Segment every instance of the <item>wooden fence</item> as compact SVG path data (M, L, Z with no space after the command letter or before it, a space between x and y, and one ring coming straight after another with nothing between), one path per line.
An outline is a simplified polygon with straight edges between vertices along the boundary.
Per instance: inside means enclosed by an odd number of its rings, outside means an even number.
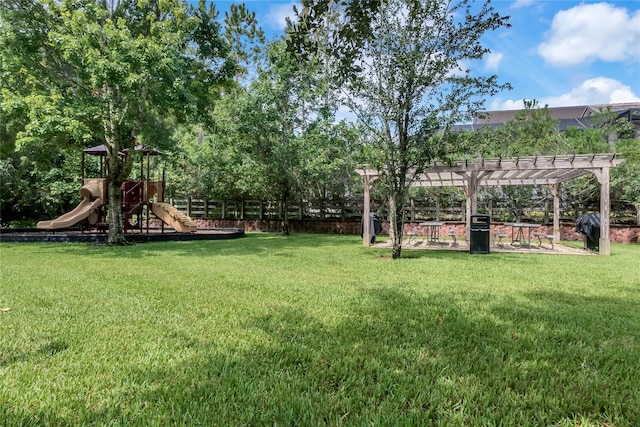
M171 199L170 204L194 218L227 219L251 219L278 220L284 217L282 205L277 202L261 200L214 200L192 199ZM290 202L287 211L288 218L295 219L359 220L363 211L362 202L347 200L333 201L327 200L319 201L296 201Z
M170 199L171 204L193 218L250 220L254 219L265 220L279 220L285 217L282 207L278 202L259 200L217 200L195 199ZM287 215L289 219L302 220L326 220L341 221L360 220L363 212L362 200L351 199L335 200L317 200L291 201L288 207ZM522 209L517 218L505 201L488 200L478 202L478 212L490 214L495 222L517 220L534 222L546 224L552 222L552 202L547 199L535 202L531 206ZM407 222L435 220L440 221L465 221L465 201L461 200L452 205L443 206L439 203L422 199L411 199L405 210L405 217ZM635 224L640 220L633 206L614 202L612 209L611 222L621 224ZM561 211L561 222L574 222L582 213L598 211L599 206L565 206ZM381 203L372 201L371 211L380 213L383 218L387 217L385 210Z

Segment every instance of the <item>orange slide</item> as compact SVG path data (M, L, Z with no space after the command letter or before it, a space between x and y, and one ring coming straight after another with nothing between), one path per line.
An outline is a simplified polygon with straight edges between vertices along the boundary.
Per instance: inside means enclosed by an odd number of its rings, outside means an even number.
M73 210L55 219L38 222L36 226L38 229L51 230L65 228L69 227L86 218L94 211L103 204L102 192L103 188L100 181L90 181L80 188L80 193L83 199Z
M152 203L152 211L155 216L173 228L178 232L193 232L197 231L197 226L191 218L168 203L162 202Z

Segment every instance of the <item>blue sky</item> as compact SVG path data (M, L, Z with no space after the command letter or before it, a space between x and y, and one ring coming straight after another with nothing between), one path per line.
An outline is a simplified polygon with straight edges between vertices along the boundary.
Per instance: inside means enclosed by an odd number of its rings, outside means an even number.
M492 4L501 14L510 16L511 28L501 29L486 36L484 43L492 52L481 62L470 66L476 73L497 74L502 82L510 82L514 89L485 101L485 109L490 110L513 109L522 108L522 99L537 99L541 105L552 107L579 105L640 102L640 0L610 1L526 0L494 0ZM286 16L293 16L293 5L298 2L289 0L244 0L248 8L255 11L260 25L269 37L276 37L283 32ZM225 11L231 3L242 3L229 0L216 0L218 10Z

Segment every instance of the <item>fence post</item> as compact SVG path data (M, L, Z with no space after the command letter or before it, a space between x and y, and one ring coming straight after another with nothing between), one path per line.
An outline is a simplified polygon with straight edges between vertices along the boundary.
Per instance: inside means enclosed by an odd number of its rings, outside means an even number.
M187 215L190 216L191 216L191 200L190 196L187 200Z
M440 221L441 215L440 199L440 195L438 193L436 200L436 210L435 219L436 221Z
M415 221L416 214L415 207L415 200L416 199L412 198L410 200L410 214L411 216L410 221Z
M226 202L223 198L221 201L221 219L226 219Z
M240 201L240 219L244 220L245 218L245 201L246 200L242 199Z

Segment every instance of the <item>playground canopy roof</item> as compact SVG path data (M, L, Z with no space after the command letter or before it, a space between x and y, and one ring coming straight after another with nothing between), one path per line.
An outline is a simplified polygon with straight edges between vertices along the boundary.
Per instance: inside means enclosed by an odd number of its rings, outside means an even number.
M99 156L106 156L107 154L107 150L106 145L102 144L100 145L88 148L82 151L87 154Z
M85 149L82 153L99 156L107 156L107 147L103 144L100 145L96 146ZM148 148L142 145L137 145L134 147L134 151L141 152L146 155L160 155L165 153L155 148ZM120 155L124 155L129 149L125 149L120 152Z

